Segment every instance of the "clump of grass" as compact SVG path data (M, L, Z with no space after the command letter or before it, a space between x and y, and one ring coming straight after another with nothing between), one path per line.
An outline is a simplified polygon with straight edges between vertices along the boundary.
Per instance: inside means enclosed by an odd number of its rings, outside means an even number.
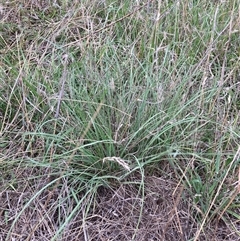
M32 226L28 236L21 237L29 240L41 230L43 236L49 240L62 240L75 229L73 221L82 213L81 226L94 212L100 188L113 189L125 183L137 185L138 197L147 202L145 176L154 175L169 179L183 186L181 193L190 207L188 214L194 227L187 239L212 236L202 233L204 226L211 232L214 223L232 223L232 229L238 229L233 220L238 219L239 202L235 193L231 194L232 184L236 182L239 163L239 74L238 43L239 21L237 0L230 3L210 3L206 1L182 2L177 3L170 1L163 2L147 1L137 5L127 2L118 3L114 1L72 3L68 1L43 4L27 1L23 4L9 3L3 6L1 46L0 113L1 154L2 192L29 193L25 199L20 198L21 208L16 211L12 220L5 205L6 222L3 236L6 240L14 238L19 222L29 215L32 205L38 210L48 210L37 217L43 221ZM144 205L141 205L136 230L141 226ZM133 239L139 235L135 231L127 238ZM81 232L87 241L87 233L84 227ZM178 208L179 199L173 205L173 209ZM129 181L134 175L139 182ZM165 221L171 227L172 218ZM46 229L45 219L51 223ZM43 204L37 205L42 198ZM166 231L163 227L163 236Z

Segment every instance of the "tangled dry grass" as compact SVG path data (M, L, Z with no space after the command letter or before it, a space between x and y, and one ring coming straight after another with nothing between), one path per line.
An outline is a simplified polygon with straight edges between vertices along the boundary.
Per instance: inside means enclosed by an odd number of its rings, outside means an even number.
M48 183L47 178L35 179L37 175L45 176L44 173L37 170L27 168L23 169L17 168L14 174L23 182L18 182L14 191L5 190L1 192L0 201L0 240L8 240L31 241L44 240L48 241L53 239L64 221L66 217L70 216L69 221L65 227L61 230L61 234L56 240L66 241L83 240L81 241L132 240L137 240L141 241L152 240L156 241L161 240L178 241L193 240L199 227L196 217L202 213L192 212L196 209L187 190L180 184L154 174L143 176L137 173L127 178L120 183L116 182L109 187L103 186L99 187L94 196L89 195L81 205L78 212L73 212L79 204L72 196L70 188L67 181L56 189L42 190ZM227 225L222 220L218 220L216 215L200 235L198 240L206 240L221 241L240 240L234 229L240 228L239 220L229 216L233 225ZM86 195L85 191L77 194L79 200ZM144 177L144 186L140 185ZM32 174L33 179L29 179ZM11 179L5 181L11 182Z

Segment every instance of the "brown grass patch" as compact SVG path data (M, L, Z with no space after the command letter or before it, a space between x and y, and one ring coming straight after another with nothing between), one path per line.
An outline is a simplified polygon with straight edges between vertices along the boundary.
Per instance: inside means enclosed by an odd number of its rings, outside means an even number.
M144 179L145 186L140 185L142 178L140 174L133 174L123 183L115 184L112 188L100 187L91 202L93 196L88 195L77 210L76 207L78 204L71 194L71 189L68 185L66 180L62 180L61 185L54 190L50 188L43 189L49 183L46 177L30 179L31 174L36 177L37 171L39 175L44 176L44 172L37 170L17 169L21 175L22 182L13 191L6 188L1 192L0 205L0 240L51 240L58 231L62 224L71 216L64 227L61 236L58 236L56 240L81 240L85 241L90 240L102 241L109 240L138 240L142 241L149 240L191 240L195 235L199 227L196 221L196 216L193 216L196 211L187 190L180 186L175 182L156 176L146 176ZM206 224L203 234L202 232L198 240L239 240L239 236L234 231L230 224L226 224L222 219L216 226L214 222ZM239 221L230 217L235 227L239 227ZM85 195L85 191L77 194L79 200Z

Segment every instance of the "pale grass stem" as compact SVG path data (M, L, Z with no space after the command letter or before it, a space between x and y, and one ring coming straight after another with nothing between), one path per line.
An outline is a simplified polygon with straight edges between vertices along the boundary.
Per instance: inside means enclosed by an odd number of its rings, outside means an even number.
M117 163L125 169L125 170L130 171L130 168L128 164L127 165L127 160L121 159L123 158L112 156L114 157L107 157L103 158L103 163L107 161L112 161Z

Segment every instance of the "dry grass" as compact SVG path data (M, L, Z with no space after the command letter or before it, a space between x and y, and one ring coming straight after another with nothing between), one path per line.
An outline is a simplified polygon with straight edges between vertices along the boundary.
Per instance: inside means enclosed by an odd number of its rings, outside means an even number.
M149 240L193 240L199 227L196 221L196 212L189 192L181 185L165 178L160 177L153 175L144 177L144 186L140 186L142 177L138 172L119 183L117 183L111 187L99 187L94 197L89 195L81 205L79 209L62 231L57 240L97 240L101 241L110 240L138 240L142 241ZM39 170L26 168L18 171L14 174L18 176L18 187L13 191L6 190L1 193L1 240L52 240L60 228L65 217L72 213L78 204L71 196L71 190L67 180L59 187L50 191L46 190L37 192L49 183L45 178L35 179L37 175L45 176L43 172L39 173ZM217 241L230 240L239 240L238 236L235 232L233 228L239 229L239 221L232 217L226 216L225 218L231 220L231 225L226 225L226 223L215 219L205 227L204 232L201 233L198 240L213 240ZM85 194L78 192L77 196L79 201ZM94 198L94 203L89 201ZM31 175L33 179L29 181ZM49 201L49 195L52 197Z

